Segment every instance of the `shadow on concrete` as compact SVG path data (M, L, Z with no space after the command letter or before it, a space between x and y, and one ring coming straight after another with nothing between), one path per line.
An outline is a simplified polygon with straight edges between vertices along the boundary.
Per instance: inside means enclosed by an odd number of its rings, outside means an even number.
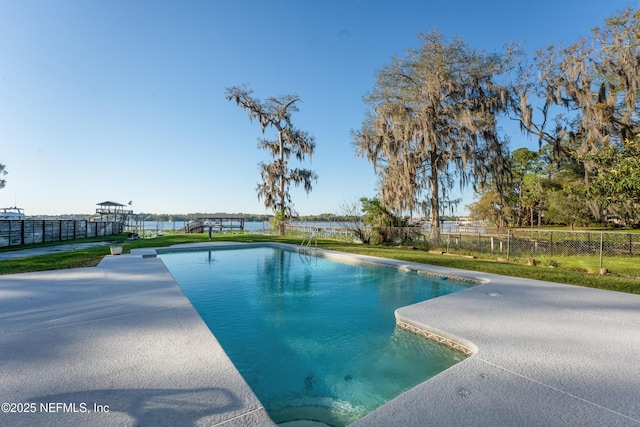
M110 424L109 419L127 420L126 424L140 426L192 426L201 425L205 418L212 417L211 421L223 421L230 418L229 414L243 410L242 401L228 390L221 388L209 388L179 389L115 389L93 390L38 396L27 400L36 403L39 408L44 405L59 415L64 414L77 419L83 416L94 416L103 424ZM68 404L66 408L54 405L58 402ZM219 416L226 413L225 417Z

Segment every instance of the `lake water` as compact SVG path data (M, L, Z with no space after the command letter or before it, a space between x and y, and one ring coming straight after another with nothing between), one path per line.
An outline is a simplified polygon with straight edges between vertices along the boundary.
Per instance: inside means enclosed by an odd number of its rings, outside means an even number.
M184 228L188 223L188 221L165 221L161 222L151 221L144 221L144 231L175 231ZM442 225L442 231L447 233L468 232L486 232L485 228L480 224L461 224L454 221L445 221ZM292 222L292 228L297 228L305 231L309 231L309 227L317 227L342 229L350 227L352 225L342 222ZM245 222L244 225L246 231L268 231L270 228L270 221L262 222ZM426 229L428 230L428 224Z

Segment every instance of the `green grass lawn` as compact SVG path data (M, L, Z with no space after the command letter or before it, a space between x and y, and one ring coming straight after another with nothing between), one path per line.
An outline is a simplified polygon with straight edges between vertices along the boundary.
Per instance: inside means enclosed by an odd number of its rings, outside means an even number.
M498 262L488 259L474 259L430 253L426 251L399 247L366 245L319 239L317 247L333 250L449 267L517 277L528 278L617 291L640 294L640 277L622 273L617 274L614 268L608 268L616 274L599 275L580 270L578 262L561 258L554 258L559 264L553 269L543 262L534 267L515 262ZM10 260L0 261L0 274L7 274L36 271L94 266L110 252L109 245L105 246ZM183 243L209 242L207 234L176 234L147 239L132 241L123 240L122 236L114 236L112 241L119 241L127 254L133 248L151 247L163 247ZM303 240L299 237L283 237L246 234L213 235L213 241L263 242L270 241L298 244ZM634 272L640 262L640 258L622 258L615 258L621 267L619 271ZM94 240L107 240L103 239L84 239L85 241Z

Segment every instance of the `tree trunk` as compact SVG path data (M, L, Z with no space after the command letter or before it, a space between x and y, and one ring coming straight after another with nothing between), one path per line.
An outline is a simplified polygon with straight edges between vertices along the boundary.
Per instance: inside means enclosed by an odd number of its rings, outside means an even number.
M281 220L278 225L278 235L283 236L285 235L286 210L285 203L285 183L283 174L285 173L283 169L279 178L279 186L280 208L280 214ZM284 169L284 153L282 135L282 130L278 126L279 150L279 155L281 164Z
M439 188L437 162L437 154L432 152L431 155L431 175L429 179L431 190L431 219L430 240L435 243L439 243L441 230L440 226L439 203Z
M516 223L518 227L522 227L523 223L523 218L526 214L525 212L523 215L522 198L522 182L520 182L518 194L517 215L517 221Z
M531 206L530 209L530 227L533 228L534 228L534 206Z

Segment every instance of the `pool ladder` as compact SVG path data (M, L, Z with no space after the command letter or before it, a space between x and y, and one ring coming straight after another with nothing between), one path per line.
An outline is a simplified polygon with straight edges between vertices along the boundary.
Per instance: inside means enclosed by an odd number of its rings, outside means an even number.
M315 244L314 248L317 249L317 239L315 235L315 233L311 233L309 236L305 236L300 246L302 248L306 247L307 249L311 249L311 245L314 240Z

